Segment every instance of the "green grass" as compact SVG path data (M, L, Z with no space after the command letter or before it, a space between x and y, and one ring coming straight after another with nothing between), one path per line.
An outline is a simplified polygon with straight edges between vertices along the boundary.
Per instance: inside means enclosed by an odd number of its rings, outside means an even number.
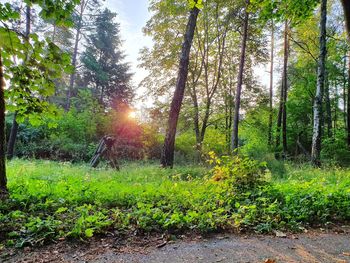
M263 232L268 232L274 229L287 229L296 230L316 224L326 225L330 222L343 222L350 220L350 171L338 169L321 170L308 167L287 167L287 175L283 178L275 178L268 182L249 189L244 189L226 182L215 182L210 179L209 171L202 167L181 166L171 170L160 169L156 164L142 164L130 163L123 166L120 172L107 169L94 170L84 165L76 165L46 161L31 161L15 160L8 163L9 190L11 194L9 200L0 203L0 242L9 245L23 246L39 244L60 238L88 238L93 235L116 231L125 233L136 230L140 233L154 231L181 232L191 230L204 232L225 229L247 229Z

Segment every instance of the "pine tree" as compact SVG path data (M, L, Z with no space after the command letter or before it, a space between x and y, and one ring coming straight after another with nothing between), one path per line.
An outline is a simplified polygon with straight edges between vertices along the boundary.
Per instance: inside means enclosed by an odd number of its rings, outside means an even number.
M87 37L87 43L86 50L82 55L81 60L83 64L83 83L88 87L92 89L94 95L105 108L111 107L116 108L122 104L128 104L133 96L133 90L131 86L130 81L132 74L129 73L130 68L128 64L123 61L125 56L121 50L121 46L122 42L120 38L120 25L115 20L116 14L107 9L106 9L98 15L95 22L96 26L95 30Z

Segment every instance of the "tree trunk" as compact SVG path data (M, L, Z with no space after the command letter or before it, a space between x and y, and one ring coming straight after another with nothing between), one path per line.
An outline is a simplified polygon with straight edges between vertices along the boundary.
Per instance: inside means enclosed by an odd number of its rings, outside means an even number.
M327 130L327 134L328 138L332 138L332 116L330 98L329 84L328 77L328 72L326 69L325 74L325 95L326 113L326 118Z
M286 107L288 90L288 77L287 73L288 69L289 47L289 38L288 33L289 29L288 25L288 21L285 21L284 43L284 53L283 74L283 82L282 87L284 91L283 90L282 111L282 134L283 154L283 158L286 158L287 154L287 111Z
M240 61L239 68L237 83L237 86L235 98L235 107L233 125L232 135L231 146L231 150L234 151L238 148L238 132L240 109L241 95L243 79L243 75L245 60L246 46L248 35L249 11L248 13L248 10L249 0L246 0L245 15L243 29L243 33L241 51Z
M76 32L74 48L72 59L72 65L74 69L73 73L70 76L70 80L67 95L67 99L66 108L67 112L70 109L72 92L73 91L76 75L76 68L77 60L78 50L81 34L82 22L84 11L86 4L84 0L82 0L80 4L80 11L79 18L77 26L77 32Z
M280 143L280 137L282 121L282 112L283 108L282 107L283 96L284 91L283 87L281 87L280 100L279 109L277 118L276 133L276 150L279 151ZM276 158L279 157L279 154L276 154Z
M347 141L349 148L350 146L350 59L349 57L348 80L348 93L347 100L348 104L347 111ZM350 44L350 0L341 0L343 5L344 14L346 27L348 36L348 41Z
M334 115L333 122L333 126L335 131L337 130L338 124L338 111L339 99L337 95L335 98L335 100ZM336 84L335 87L335 94L338 94L338 89ZM335 137L335 133L333 133L334 139Z
M192 45L197 19L199 12L198 8L194 7L191 11L189 16L181 52L179 67L176 86L173 98L171 103L168 121L168 125L161 158L161 163L162 167L173 167L174 158L174 154L175 138L178 119L183 99L187 78L188 74L188 70L190 50Z
M343 72L343 88L342 92L343 98L343 118L345 130L347 129L347 98L346 94L348 79L348 73L347 58L347 52L346 50L344 55ZM337 103L336 105L338 105ZM336 86L337 88L337 85Z
M314 102L314 124L313 129L312 148L312 152L311 156L312 160L312 164L316 166L321 166L320 158L321 148L322 124L323 115L322 106L322 101L324 88L325 72L325 62L327 50L326 43L326 32L327 10L327 0L322 0L321 5L321 10L320 33L320 54L318 64L318 70L317 83L316 94Z
M7 194L8 192L7 188L6 167L6 158L5 145L6 141L5 130L5 97L4 93L5 89L5 84L3 68L2 56L1 52L3 51L0 48L0 199L4 198Z
M11 130L8 143L7 151L7 155L8 159L12 159L14 155L14 152L15 146L18 130L18 124L16 119L17 115L17 110L14 114ZM31 30L31 8L28 4L26 7L26 29L25 36L24 36L26 41L29 42L29 37ZM28 54L26 54L26 58L24 62L25 63L28 58Z
M348 64L349 62L348 71L348 80L347 97L347 106L348 104L347 111L347 143L350 148L350 50L349 52L349 57ZM350 37L349 35L349 39L350 41Z
M270 71L270 80L269 99L269 118L268 137L268 145L271 146L272 144L272 133L273 113L273 80L274 60L274 25L272 20L271 31L271 44Z
M8 142L7 151L7 157L9 160L13 158L14 156L15 143L16 141L18 130L18 124L16 120L17 114L17 110L14 114L13 118L12 125Z
M288 80L287 75L288 65L289 49L288 22L286 19L284 29L284 58L283 62L282 81L280 97L280 102L277 122L276 137L276 150L278 151L276 154L276 158L281 158L279 150L280 145L281 127L282 129L282 136L283 154L283 158L285 158L287 154L287 133L286 129L287 123L286 109L286 105L288 86Z
M342 4L343 4L343 8L344 12L345 22L349 38L349 42L350 40L350 0L341 0Z

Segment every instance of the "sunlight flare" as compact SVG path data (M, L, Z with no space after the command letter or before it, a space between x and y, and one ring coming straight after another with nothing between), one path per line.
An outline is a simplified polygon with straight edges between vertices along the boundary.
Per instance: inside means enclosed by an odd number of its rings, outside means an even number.
M136 111L130 111L128 114L128 118L131 119L136 119L136 114L137 116Z

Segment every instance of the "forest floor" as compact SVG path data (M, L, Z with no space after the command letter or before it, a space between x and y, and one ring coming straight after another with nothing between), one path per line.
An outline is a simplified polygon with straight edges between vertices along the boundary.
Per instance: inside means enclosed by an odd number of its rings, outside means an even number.
M269 235L231 235L218 234L207 237L199 236L183 237L179 240L166 242L163 237L135 237L127 239L105 238L95 238L86 243L72 243L64 241L41 248L29 248L18 250L11 250L3 251L0 262L24 262L28 263L61 262L81 263L86 262L127 262L152 262L156 263L165 262L177 263L184 262L235 262L254 263L265 262L269 263L288 262L322 262L326 263L337 262L350 262L350 227L341 232L314 231L300 234L287 234L285 238Z
M127 163L118 171L102 168L92 169L86 165L33 160L14 160L8 163L8 173L10 197L0 204L0 262L186 262L276 262L350 262L350 170L337 168L317 169L306 166L299 167L286 165L284 175L264 173L264 182L247 187L229 180L215 181L210 168L198 166L177 166L173 169L160 169L156 163ZM237 178L243 179L252 174L259 175L261 171L250 160L242 160ZM228 235L199 236L194 233L240 233ZM162 233L157 235L146 233ZM256 233L247 235L241 233Z

